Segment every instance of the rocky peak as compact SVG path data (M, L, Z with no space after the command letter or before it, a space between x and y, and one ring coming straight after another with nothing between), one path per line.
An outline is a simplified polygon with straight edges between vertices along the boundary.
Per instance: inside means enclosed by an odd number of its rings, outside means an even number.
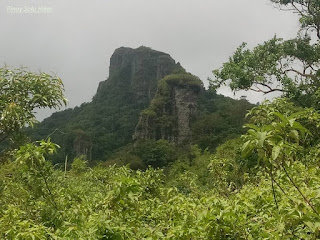
M97 95L103 94L105 88L110 88L110 85L121 84L121 82L132 90L137 100L146 99L150 100L154 97L156 90L158 81L167 75L177 71L185 70L173 60L169 54L154 50L147 47L142 46L136 49L121 47L115 50L110 60L109 77L106 81L100 83L98 88Z
M111 76L118 70L119 70L129 64L132 60L132 54L134 50L131 48L123 47L119 47L121 48L116 49L110 59L109 76Z
M158 80L171 73L174 68L180 66L179 63L176 67L176 64L169 54L157 51L147 47L141 46L140 48L134 49L126 47L121 47L115 50L110 60L109 75L110 76L114 75L117 71L121 70L126 67L130 67L132 71L132 78L138 73L147 67L150 67L154 69L148 69L148 71L154 71L157 75L157 80Z

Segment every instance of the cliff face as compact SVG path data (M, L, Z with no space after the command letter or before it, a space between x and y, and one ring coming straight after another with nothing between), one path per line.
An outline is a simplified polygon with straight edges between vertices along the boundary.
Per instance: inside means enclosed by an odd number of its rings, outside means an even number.
M195 112L196 114L197 107L196 103L198 99L198 93L193 90L189 88L187 88L175 87L173 91L174 91L174 113L177 117L177 125L178 133L176 137L176 141L179 145L180 144L188 140L191 140L192 135L191 126L191 121L195 116Z
M191 127L191 120L195 117L197 106L198 94L203 90L202 83L199 79L189 74L181 74L169 75L159 82L157 92L155 97L152 101L149 108L145 109L141 114L133 136L133 140L137 141L145 139L164 139L177 144L182 144L191 140L192 136Z
M105 95L110 86L124 86L126 91L130 91L134 100L139 102L148 103L154 97L157 87L157 82L165 76L183 68L173 60L170 55L162 52L156 51L146 47L140 47L136 49L122 47L115 50L110 60L109 75L108 80L100 83L97 91L96 98Z
M175 62L170 56L170 55L162 52L156 51L146 47L141 47L137 49L123 47L116 49L112 56L110 60L109 76L113 76L116 72L128 66L132 66L132 79L135 74L144 70L147 64L154 69L149 69L149 71L155 71L158 80L171 73L175 67Z

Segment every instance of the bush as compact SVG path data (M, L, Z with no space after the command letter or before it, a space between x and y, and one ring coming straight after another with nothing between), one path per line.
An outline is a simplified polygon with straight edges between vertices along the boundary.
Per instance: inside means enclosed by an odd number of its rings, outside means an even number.
M74 159L72 164L71 165L71 170L76 173L81 173L86 171L88 167L87 166L87 162L84 157L78 157Z
M137 146L135 150L135 153L141 158L143 163L147 166L151 166L156 168L159 167L163 167L167 165L175 159L175 154L174 147L167 141L162 139L160 140L149 140L143 141L137 144Z

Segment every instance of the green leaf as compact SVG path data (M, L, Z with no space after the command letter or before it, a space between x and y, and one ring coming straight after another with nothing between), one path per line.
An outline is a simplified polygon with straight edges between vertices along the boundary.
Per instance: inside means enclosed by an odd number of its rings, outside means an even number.
M280 153L281 149L282 148L278 145L277 145L273 147L272 152L272 159L275 160L277 159Z
M257 131L261 130L260 129L259 127L253 124L245 124L244 126L245 128L249 128L253 129Z
M265 146L264 145L264 143L267 137L267 132L258 132L257 135L258 145L261 147Z
M245 142L242 147L242 151L241 153L242 157L246 157L252 154L252 152L254 148L252 143L249 139L249 141Z
M289 123L292 128L294 124L296 119L294 118L292 119L291 120L290 118Z
M271 114L276 116L280 118L282 122L287 123L288 123L288 119L282 114L279 112L271 112Z
M312 133L298 122L294 122L293 126L291 126L295 129L299 130L302 134L307 133L311 135L312 135Z

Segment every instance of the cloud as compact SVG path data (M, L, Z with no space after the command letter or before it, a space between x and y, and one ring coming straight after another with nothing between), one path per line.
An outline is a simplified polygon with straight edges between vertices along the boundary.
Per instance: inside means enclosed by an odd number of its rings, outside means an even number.
M109 60L114 50L120 46L137 47L144 45L160 51L168 52L175 60L180 62L186 69L204 80L212 76L211 71L221 66L241 43L245 41L251 47L273 37L275 33L280 37L288 38L294 37L298 28L298 20L296 16L288 12L281 12L272 7L267 1L259 0L226 0L222 1L212 0L94 0L88 1L68 0L1 0L0 7L1 41L0 50L0 62L15 67L22 65L29 67L31 70L57 73L65 82L66 96L69 100L70 108L91 100L96 91L99 82L105 80L108 76ZM8 12L8 7L25 8L38 7L50 8L51 12L12 13ZM248 99L255 101L264 97L258 97L252 93L247 93ZM49 115L51 111L43 111L37 116L40 120ZM226 89L221 89L222 93L231 95Z

